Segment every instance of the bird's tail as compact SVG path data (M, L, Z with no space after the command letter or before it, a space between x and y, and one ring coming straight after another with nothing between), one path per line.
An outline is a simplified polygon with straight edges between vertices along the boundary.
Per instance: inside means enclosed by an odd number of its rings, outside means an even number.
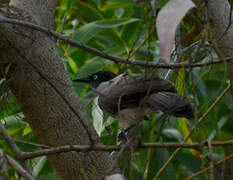
M159 92L151 95L149 97L146 101L148 105L152 111L157 111L159 110L169 115L175 116L178 117L184 117L190 119L194 118L194 113L192 108L188 99L183 96L176 93L168 92Z

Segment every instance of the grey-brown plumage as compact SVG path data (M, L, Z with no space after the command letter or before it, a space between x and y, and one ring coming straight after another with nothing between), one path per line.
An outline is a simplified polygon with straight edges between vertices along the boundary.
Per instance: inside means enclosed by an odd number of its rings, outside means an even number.
M95 91L99 97L98 102L100 107L103 111L105 113L120 120L121 125L126 128L127 127L139 123L143 118L146 114L154 112L161 111L169 115L180 117L193 118L193 111L188 99L183 96L178 94L174 86L170 81L164 80L152 75L138 74L129 75L123 74L117 76L111 72L101 71L92 75L87 78L83 78L74 80L74 81L79 82L85 82L90 84L96 88Z

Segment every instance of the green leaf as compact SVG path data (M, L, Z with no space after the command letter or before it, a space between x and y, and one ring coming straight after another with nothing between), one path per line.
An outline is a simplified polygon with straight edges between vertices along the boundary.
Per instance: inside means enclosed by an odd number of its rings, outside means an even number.
M71 68L74 73L77 73L78 71L77 65L76 64L73 59L69 56L67 57L68 59L68 61Z
M90 75L93 74L93 73L103 69L105 67L112 64L114 62L98 57L94 57L87 61L84 65L80 67L78 73L78 77L85 77ZM117 56L121 56L124 52L124 49L121 47L117 47L109 49L103 52L105 52L105 53Z
M33 169L33 173L35 177L37 177L44 166L47 160L48 159L44 156L42 157L38 158L40 159L35 163L35 165Z
M98 135L101 136L102 131L104 130L103 119L103 113L101 109L99 108L98 103L98 97L96 97L93 102L92 109L93 125Z
M23 136L27 135L32 132L31 128L29 124L27 124L23 131Z
M167 159L168 161L170 155L169 154L167 150L165 149L156 149L156 152L160 166L167 162ZM164 176L166 180L173 180L173 177L170 175L174 174L173 169L171 165L171 163L164 172L162 176Z
M183 168L183 172L185 176L190 176L191 174L200 170L201 165L199 160L194 157L196 156L194 156L190 153L185 152L181 152L176 155L176 160L177 160L186 168Z
M177 139L178 141L182 140L183 136L182 135L177 129L167 128L162 131L163 135L168 136L166 137Z
M6 125L5 126L7 129L9 134L12 135L13 135L24 129L27 123L21 119L25 118L23 117L25 116L21 113L17 113L17 114L9 116L3 119L4 120Z
M75 34L74 39L82 43L84 43L91 39L91 38L95 37L95 35L102 31L112 28L114 28L127 24L138 21L140 20L135 18L130 18L128 19L108 19L97 21L95 21L85 25L78 29L78 30Z
M74 13L77 13L79 18L80 16L86 20L89 21L94 21L99 20L104 18L104 17L96 8L85 2L81 1L77 1L77 5L74 7L74 11L77 11Z
M138 33L139 23L135 22L136 23L131 23L124 26L122 33L122 39L125 40L126 43L130 45L132 45L133 42L136 37L137 37Z
M217 131L218 130L222 130L220 129L226 124L229 119L229 116L225 116L223 117L219 120L217 124L217 129L216 131L216 129L213 129L208 138L209 141L212 141L215 137L217 133Z
M112 9L124 8L133 7L135 4L131 1L133 0L110 0L106 1L103 1L105 2L100 4L100 2L98 7L103 11L106 11ZM102 5L104 6L101 6Z

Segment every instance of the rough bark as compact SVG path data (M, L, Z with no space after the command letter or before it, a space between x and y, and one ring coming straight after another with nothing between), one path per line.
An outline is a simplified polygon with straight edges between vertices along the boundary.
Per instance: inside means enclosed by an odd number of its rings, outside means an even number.
M20 26L5 24L0 24L0 60L5 63L1 65L2 75L5 75L9 85L34 133L40 143L55 147L57 146L71 144L90 144L90 135L96 144L100 142L95 131L81 106L70 80L66 74L63 64L59 56L55 40L42 33L31 30ZM48 158L52 165L56 170L62 179L75 180L88 178L89 179L102 179L111 165L111 159L108 153L104 152L85 152L80 153L74 152L70 152L49 156ZM45 27L53 28L53 23L56 4L56 0L11 0L10 5L13 6L10 13L0 13L2 15L16 18L32 22ZM76 114L70 107L75 109ZM88 133L86 128L84 127L88 127Z
M227 0L208 0L207 3L207 9L208 19L210 23L210 29L212 36L212 41L216 41L217 49L216 53L217 52L220 58L227 57L233 57L233 50L232 52L233 46L233 28L232 23L231 21L231 26L229 26L230 14L232 13L231 10L230 5ZM233 82L233 66L232 62L227 64L227 69L228 75L231 81L232 84Z

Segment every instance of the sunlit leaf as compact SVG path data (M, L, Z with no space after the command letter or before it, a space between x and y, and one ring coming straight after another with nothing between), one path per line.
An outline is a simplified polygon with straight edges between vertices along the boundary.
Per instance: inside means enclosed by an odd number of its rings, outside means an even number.
M99 6L98 6L101 11L106 11L111 9L124 8L131 7L135 4L133 4L132 0L107 0L109 1L105 1L103 4L103 5L102 7L99 3Z
M100 136L104 128L103 121L103 113L101 109L99 108L98 103L98 97L94 99L92 109L93 124L96 131L99 136Z
M30 133L32 133L32 131L29 124L27 124L23 131L23 136L28 135Z
M40 157L39 159L35 164L33 168L33 174L36 178L38 176L41 170L45 164L47 160L48 159L44 156Z
M182 140L183 136L182 135L178 130L169 128L170 129L167 128L165 129L164 129L162 133L164 133L162 134L168 137L177 139L178 141L181 140Z
M78 72L78 70L77 66L74 61L71 57L67 57L68 59L69 64L73 72L76 73Z

